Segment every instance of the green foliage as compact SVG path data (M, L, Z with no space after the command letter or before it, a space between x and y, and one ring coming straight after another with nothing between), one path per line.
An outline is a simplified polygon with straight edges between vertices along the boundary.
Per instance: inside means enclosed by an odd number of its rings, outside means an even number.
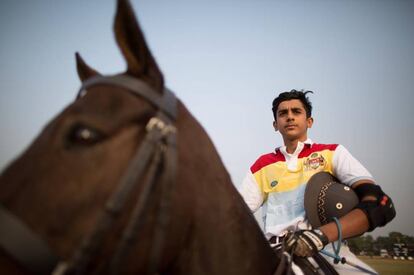
M399 232L390 232L388 236L380 236L375 239L370 235L367 234L362 236L356 237L348 240L348 245L353 253L358 254L362 251L366 252L369 255L379 255L379 251L382 249L385 249L391 253L394 243L404 243L410 248L414 247L414 237L412 236L405 235Z

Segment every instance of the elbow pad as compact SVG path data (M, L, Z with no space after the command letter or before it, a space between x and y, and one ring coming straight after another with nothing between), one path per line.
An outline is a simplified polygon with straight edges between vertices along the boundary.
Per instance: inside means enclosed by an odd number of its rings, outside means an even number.
M368 219L369 223L369 227L368 231L373 231L377 227L381 227L385 225L391 221L396 215L395 207L390 197L383 192L380 186L373 184L362 184L357 187L354 190L358 197L361 202L355 207L362 210L366 215ZM376 199L376 201L361 201L365 196L374 196Z

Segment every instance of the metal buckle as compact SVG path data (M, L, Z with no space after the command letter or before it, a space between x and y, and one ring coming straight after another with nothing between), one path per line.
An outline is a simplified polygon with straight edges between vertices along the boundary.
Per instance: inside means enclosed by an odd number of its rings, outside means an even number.
M166 124L163 120L157 117L152 117L148 122L146 126L146 130L149 132L150 131L155 127L160 130L163 136L165 136L171 133L175 133L176 132L176 128L170 124Z

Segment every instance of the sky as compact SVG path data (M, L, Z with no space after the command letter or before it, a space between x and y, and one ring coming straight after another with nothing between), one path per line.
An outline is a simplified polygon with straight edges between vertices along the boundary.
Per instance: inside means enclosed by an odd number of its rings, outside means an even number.
M411 172L412 166L414 127L412 106L414 102L414 1L390 0L311 1L229 0L133 0L132 4L150 47L166 79L166 84L186 105L210 135L235 185L239 185L250 166L260 155L271 152L276 147L283 145L281 137L272 128L271 101L281 92L293 89L302 89L315 91L310 97L313 104L315 122L308 136L317 143L342 143L374 176L377 183L393 198L398 215L388 226L375 230L373 236L386 235L392 230L413 236L414 180ZM26 148L46 124L66 106L73 101L80 83L76 73L74 53L79 52L88 64L105 74L113 74L125 71L125 64L115 42L112 27L116 1L91 0L87 1L41 0L37 1L1 0L0 8L0 168L3 169Z

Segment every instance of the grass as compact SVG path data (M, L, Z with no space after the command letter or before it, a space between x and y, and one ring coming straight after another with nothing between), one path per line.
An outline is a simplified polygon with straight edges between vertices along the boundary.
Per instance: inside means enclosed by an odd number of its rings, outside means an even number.
M414 261L402 260L384 259L377 256L377 257L370 258L369 256L359 256L360 259L369 265L382 275L395 274L414 275Z

